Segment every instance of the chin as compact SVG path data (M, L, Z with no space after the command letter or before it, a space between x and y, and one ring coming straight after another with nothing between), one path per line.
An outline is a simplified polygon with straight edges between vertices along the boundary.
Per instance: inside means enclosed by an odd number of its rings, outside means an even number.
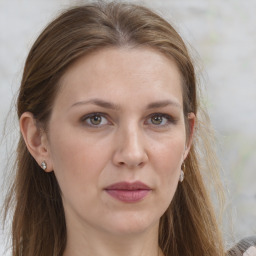
M151 216L146 216L142 214L140 215L137 213L131 213L127 214L124 215L127 215L120 218L120 216L113 221L112 222L113 224L111 229L115 234L120 235L129 235L134 234L132 235L140 234L146 232L151 229L158 229L158 223L159 225L160 216L159 218Z

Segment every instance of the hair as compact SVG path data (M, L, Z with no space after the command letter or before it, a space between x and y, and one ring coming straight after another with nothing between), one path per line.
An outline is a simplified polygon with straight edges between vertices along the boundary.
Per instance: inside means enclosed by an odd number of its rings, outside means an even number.
M204 111L200 110L198 82L196 78L194 66L185 44L180 36L170 24L157 14L145 7L127 3L106 2L96 2L85 5L71 8L61 14L45 28L33 45L28 55L25 65L17 102L17 114L19 119L24 112L32 112L37 123L47 132L47 126L54 102L60 86L59 81L69 66L81 57L93 51L108 47L149 47L165 55L174 61L179 69L182 79L183 107L187 131L189 135L188 120L188 115L191 111L197 115L197 126L190 152L185 161L185 180L177 186L177 190L170 205L160 220L159 231L159 245L165 255L190 256L209 256L224 255L224 251L222 238L214 208L211 203L210 192L205 185L204 170L207 170L206 176L210 178L216 186L216 193L220 194L221 184L216 163L207 116ZM60 191L54 172L49 173L43 172L41 168L30 154L21 135L17 146L16 176L5 202L5 217L10 209L14 209L12 225L12 253L16 256L43 256L48 255L61 256L65 249L67 239L65 218Z

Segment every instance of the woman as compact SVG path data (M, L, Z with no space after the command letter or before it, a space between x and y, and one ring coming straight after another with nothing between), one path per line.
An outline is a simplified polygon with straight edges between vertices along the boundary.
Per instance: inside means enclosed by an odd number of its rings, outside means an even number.
M173 27L156 14L146 8L130 4L110 3L93 3L66 11L45 28L31 49L26 62L17 103L17 110L20 123L21 135L17 151L17 175L6 203L6 212L14 201L13 234L13 255L39 256L52 255L74 256L85 255L145 255L149 256L166 255L224 255L222 239L210 199L202 177L205 168L209 178L213 180L216 188L221 188L211 148L211 137L207 123L206 116L202 111L199 119L199 102L194 68L184 43Z

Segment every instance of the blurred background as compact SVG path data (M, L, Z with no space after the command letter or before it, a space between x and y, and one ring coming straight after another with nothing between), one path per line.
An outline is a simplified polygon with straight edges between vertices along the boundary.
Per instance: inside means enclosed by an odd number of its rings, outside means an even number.
M205 100L217 138L218 153L221 161L223 177L228 192L226 209L232 213L232 235L236 241L246 236L256 235L256 100L256 0L250 0L244 1L238 0L149 0L137 2L153 8L170 21L189 45L201 76L201 82L206 89ZM87 1L63 0L0 0L0 131L1 137L7 115L12 118L9 112L12 100L16 93L20 82L24 62L28 52L34 41L46 24L64 9L72 5ZM0 172L1 182L4 173L7 157L5 143L2 143L0 149ZM0 255L9 255L6 251L6 243L8 236L8 230L3 231L1 226L0 233ZM231 237L230 225L226 225L227 238ZM0 204L3 199L3 187L0 191Z

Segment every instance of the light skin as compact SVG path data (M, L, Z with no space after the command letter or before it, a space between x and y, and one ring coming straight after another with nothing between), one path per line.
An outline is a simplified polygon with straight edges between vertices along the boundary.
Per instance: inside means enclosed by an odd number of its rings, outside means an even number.
M49 121L47 134L39 131L34 122L32 114L27 112L23 114L20 120L21 130L29 150L39 164L45 159L47 166L46 172L54 171L60 186L66 218L68 240L64 256L85 256L89 255L100 256L114 255L135 256L153 256L162 255L158 248L158 232L159 220L169 205L175 193L179 180L181 165L189 153L195 120L194 113L189 114L190 135L186 136L183 108L181 78L176 64L171 60L155 50L148 48L108 48L90 54L80 59L67 70L60 82L60 90L55 100L51 117ZM124 181L129 182L141 181L150 188L149 193L140 200L133 202L124 202L114 198L106 192L105 188L115 183Z

